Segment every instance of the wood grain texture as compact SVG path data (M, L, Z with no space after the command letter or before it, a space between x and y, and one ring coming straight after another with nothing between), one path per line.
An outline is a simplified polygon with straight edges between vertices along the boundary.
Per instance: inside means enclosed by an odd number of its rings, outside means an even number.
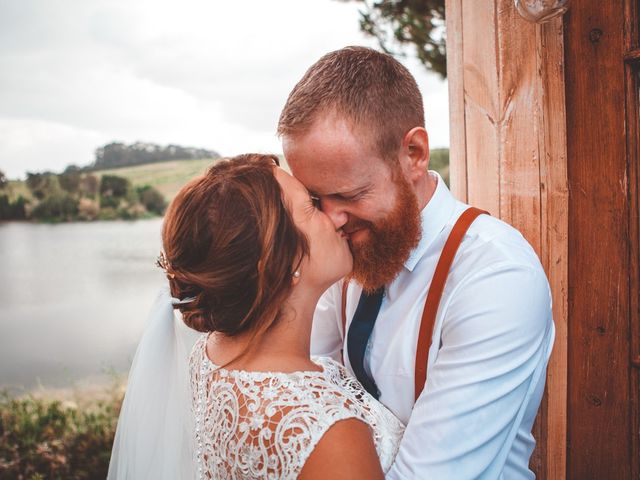
M638 91L640 87L640 60L638 27L640 2L636 0L627 0L625 7L625 41L627 51L624 58L627 62L625 84L626 89L627 151L627 162L629 182L629 272L630 348L630 364L636 367L631 366L630 377L631 438L629 443L631 462L631 478L640 479L640 198L639 194L640 188L640 105ZM633 61L628 60L633 57Z
M567 130L565 105L564 44L562 19L558 18L537 28L537 61L540 80L538 85L542 108L542 133L539 137L540 144L541 234L541 260L548 275L553 295L553 313L556 332L554 347L548 368L547 381L548 392L546 410L546 479L566 479L567 412L567 393L568 311L568 235L568 203L569 197L567 173L567 156L566 152Z
M471 0L451 0L447 5L447 22L463 31L455 33L456 42L462 39L462 56L458 50L449 59L449 80L456 88L450 88L451 102L457 112L451 118L462 118L463 139L456 139L458 151L466 147L466 158L457 153L451 159L466 176L451 180L458 190L466 192L468 203L488 210L519 229L538 253L550 280L554 302L554 317L557 335L549 370L548 392L544 398L534 430L537 445L530 464L539 479L565 479L566 451L567 346L568 240L566 145L566 123L564 99L563 28L561 19L540 27L519 18L511 0L497 0L478 2ZM459 126L451 124L452 131Z
M445 4L445 9L447 39L446 46L449 96L450 148L449 152L450 166L450 184L453 195L463 202L467 201L466 145L465 126L464 89L463 60L462 0L447 0Z
M500 184L499 180L500 160L498 153L498 132L495 125L498 114L498 98L496 94L498 87L497 64L498 60L495 29L497 26L495 20L496 7L493 1L479 2L468 0L462 0L463 60L467 186L467 200L469 204L488 211L495 216L500 216Z
M567 142L569 187L571 192L569 204L569 329L568 444L567 470L569 478L597 478L630 479L633 456L630 451L631 425L629 346L630 296L629 256L630 244L627 153L625 132L624 11L619 3L594 0L581 0L579 7L571 9L565 23L565 68L568 135Z
M632 437L629 444L632 462L631 469L633 478L640 478L640 311L640 206L638 193L640 184L638 172L640 166L638 145L639 139L638 133L640 127L638 119L639 108L637 90L639 65L627 68L627 131L628 143L629 193L630 204L629 219L629 236L630 250L629 254L630 282L629 288L630 292L629 300L630 320L630 364L636 364L636 368L631 367L630 376L630 387L631 427Z

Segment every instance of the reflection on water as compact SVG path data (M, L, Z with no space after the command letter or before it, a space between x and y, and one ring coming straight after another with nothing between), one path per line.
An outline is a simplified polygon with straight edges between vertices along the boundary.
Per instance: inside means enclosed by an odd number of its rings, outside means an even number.
M160 249L161 219L130 222L108 222L49 225L21 223L0 223L0 387L6 386L30 388L39 383L53 387L64 387L89 378L102 378L107 370L127 372L149 308L157 292L164 282L164 274L153 264Z

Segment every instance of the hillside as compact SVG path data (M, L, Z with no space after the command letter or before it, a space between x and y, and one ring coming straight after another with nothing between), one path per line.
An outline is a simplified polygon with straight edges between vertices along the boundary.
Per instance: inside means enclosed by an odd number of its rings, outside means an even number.
M127 178L135 186L140 186L149 185L155 188L161 192L167 201L170 201L184 184L194 177L204 173L208 167L215 163L215 160L207 159L197 159L195 160L181 160L169 161L126 167L104 170L99 170L92 173L100 177L105 174L121 176Z

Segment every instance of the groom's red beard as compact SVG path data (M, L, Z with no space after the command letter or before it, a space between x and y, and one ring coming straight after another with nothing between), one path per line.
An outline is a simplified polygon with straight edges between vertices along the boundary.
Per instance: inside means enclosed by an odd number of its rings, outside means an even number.
M347 223L343 228L348 232L364 228L368 230L368 235L366 239L355 243L350 240L354 263L352 277L368 292L372 292L394 280L402 269L411 252L419 243L421 236L421 218L416 196L408 182L402 175L398 173L398 178L394 180L397 190L396 204L390 213L383 219L374 223L357 219Z

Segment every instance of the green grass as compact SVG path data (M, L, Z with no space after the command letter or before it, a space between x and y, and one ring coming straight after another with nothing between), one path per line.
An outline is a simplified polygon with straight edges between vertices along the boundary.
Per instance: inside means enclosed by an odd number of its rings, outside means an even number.
M33 197L25 182L20 180L10 180L9 185L7 189L11 200L15 200L20 196L22 196L30 201Z
M121 176L129 179L134 186L138 186L149 185L159 190L163 195L167 201L171 201L180 188L190 180L195 177L204 173L208 167L215 163L216 160L206 159L198 159L194 160L186 160L162 162L140 165L136 166L97 171L92 173L100 177L105 174Z

